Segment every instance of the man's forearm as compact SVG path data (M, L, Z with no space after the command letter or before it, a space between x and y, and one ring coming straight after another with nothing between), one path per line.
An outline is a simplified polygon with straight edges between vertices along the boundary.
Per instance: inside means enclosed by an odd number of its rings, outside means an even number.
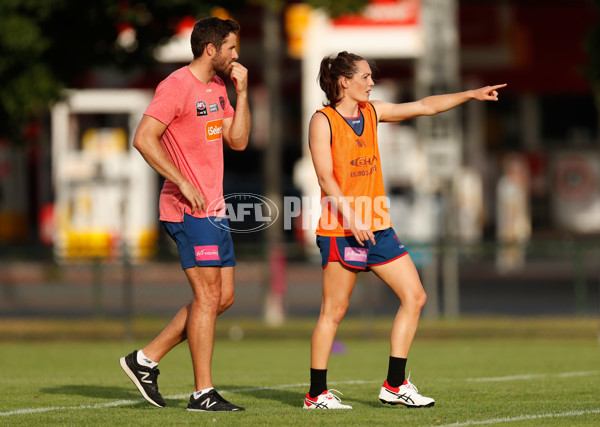
M236 105L236 112L232 122L229 134L229 140L228 142L230 147L235 150L244 150L248 144L251 125L251 119L247 96L246 94L238 94Z

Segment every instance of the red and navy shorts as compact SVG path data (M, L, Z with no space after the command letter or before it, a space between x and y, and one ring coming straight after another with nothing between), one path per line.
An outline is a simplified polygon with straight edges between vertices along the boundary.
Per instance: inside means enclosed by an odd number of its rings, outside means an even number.
M388 263L407 254L407 250L397 236L392 227L382 230L374 232L376 245L374 245L369 241L363 242L364 246L360 245L353 235L342 237L317 236L317 244L320 250L322 258L322 267L325 268L330 261L337 261L350 268L366 270L370 267Z
M167 232L176 243L181 263L182 270L196 266L209 266L228 267L236 265L233 244L227 218L219 218L219 226L215 225L214 218L198 218L184 213L184 222L162 222Z

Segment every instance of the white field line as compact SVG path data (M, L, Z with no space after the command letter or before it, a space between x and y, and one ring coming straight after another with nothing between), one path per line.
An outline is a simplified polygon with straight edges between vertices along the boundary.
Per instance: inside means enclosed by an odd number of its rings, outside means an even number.
M595 375L600 373L600 371L597 370L593 371L583 371L571 372L555 374L530 374L516 375L497 377L490 377L468 378L464 379L464 381L471 382L496 382L505 381L524 380L545 378L552 377L564 378L573 377Z
M446 424L438 427L456 427L463 426L482 425L504 423L529 420L549 418L571 417L592 414L600 414L600 408L598 409L586 410L570 411L559 413L553 413L524 415L513 417L508 417L485 420L476 420Z
M100 409L146 402L141 397L140 399L124 400L119 400L110 402L87 405L55 407L31 408L0 412L0 417L7 417L17 415L22 415L57 411L87 409ZM539 378L553 377L566 378L576 376L594 375L600 373L597 369L596 371L586 371L570 372L554 374L544 374L516 375L500 377L492 377L466 378L462 381L473 382L486 382L524 380ZM292 388L306 388L311 384L305 383L298 383L296 384L290 384L244 388L228 390L220 390L221 393L235 393L264 390ZM568 416L580 415L590 413L599 413L600 409L588 411L573 411L557 414L525 415L522 417L533 417L527 419ZM450 424L453 426L472 425L489 423L508 422L512 420L518 420L522 418L505 418L485 421L470 421L465 424ZM330 385L365 384L379 383L380 380L353 380L349 381L328 382ZM177 400L189 398L190 394L165 396L164 398L170 400Z
M70 406L64 407L50 407L38 408L22 409L4 412L0 412L0 416L8 416L24 414L44 413L45 412L68 410L87 409L97 409L106 408L143 402L146 400L141 398L134 400L121 400L110 402L91 405Z

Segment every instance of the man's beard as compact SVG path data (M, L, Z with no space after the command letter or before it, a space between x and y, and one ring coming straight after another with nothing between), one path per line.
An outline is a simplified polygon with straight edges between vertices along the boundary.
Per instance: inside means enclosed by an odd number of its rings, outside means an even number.
M231 62L228 62L226 59L218 57L220 58L214 60L213 64L213 68L218 75L225 77L230 77L231 71Z

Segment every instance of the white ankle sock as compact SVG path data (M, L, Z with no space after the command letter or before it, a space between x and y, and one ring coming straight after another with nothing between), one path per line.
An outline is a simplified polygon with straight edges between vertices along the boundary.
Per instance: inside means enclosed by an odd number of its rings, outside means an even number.
M158 365L158 363L153 361L146 356L145 355L140 349L137 353L137 363L142 366L148 367L152 369Z
M194 399L197 399L202 395L208 392L214 388L215 387L212 387L198 391L194 391L193 395Z

